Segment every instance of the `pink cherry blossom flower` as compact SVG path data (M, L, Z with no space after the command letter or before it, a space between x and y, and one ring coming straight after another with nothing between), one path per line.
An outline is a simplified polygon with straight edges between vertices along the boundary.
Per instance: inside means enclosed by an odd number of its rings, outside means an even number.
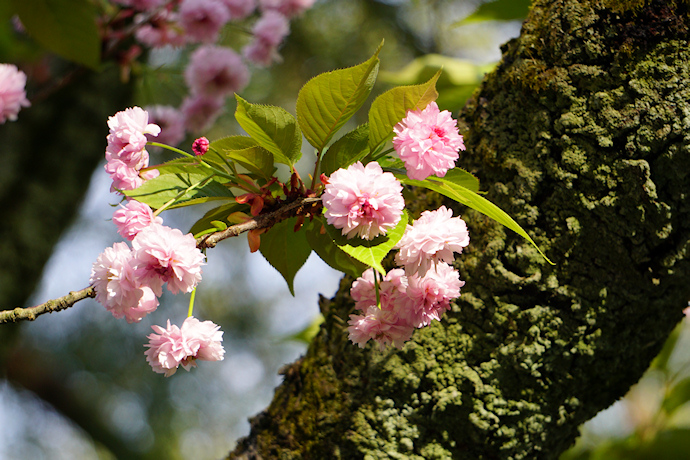
M465 150L463 138L458 132L457 123L453 119L449 111L440 111L436 103L432 101L426 108L420 111L408 111L407 116L394 127L395 136L393 140L393 144L396 151L405 164L408 176L415 180L423 180L429 176L434 175L444 177L447 171L455 166L459 150Z
M271 10L275 10L288 17L293 17L302 13L313 6L315 0L260 0L261 9L266 11Z
M407 279L402 269L393 269L387 273L383 280L379 280L379 298L381 305L381 309L393 311L397 309L399 304L406 299ZM375 271L369 267L353 284L350 291L352 297L355 302L355 308L363 311L367 310L369 306L377 306L374 279Z
M141 169L147 166L149 158L145 148L147 141L146 135L157 136L160 132L160 127L148 121L148 113L139 107L133 107L117 113L108 119L108 125L111 131L107 137L106 159L110 161L115 159L122 160L129 168Z
M150 286L157 295L161 295L163 283L167 282L168 290L174 294L180 292L191 292L201 279L204 256L196 246L196 241L192 234L182 234L181 230L154 223L142 229L134 238L132 242L137 269L137 274L142 282Z
M120 208L113 213L113 220L121 236L130 241L144 228L152 224L162 224L164 220L160 217L154 216L152 210L147 204L133 200L128 202L125 206L120 205Z
M460 296L460 289L465 283L459 279L459 273L451 266L442 262L436 265L435 269L428 270L424 276L414 274L408 278L407 296L409 300L406 307L399 310L411 325L419 328L429 325L432 320L440 321L442 313L450 309L450 301Z
M193 41L208 43L212 43L216 41L219 35L220 30L230 19L230 13L221 0L183 0L179 8L180 22L186 34L187 38Z
M230 93L242 91L249 81L249 71L239 55L231 49L226 47L206 45L198 48L191 56L189 64L184 73L185 80L192 93L212 97L223 97Z
M358 162L345 169L339 169L332 174L322 196L322 200L326 210L325 215L328 223L338 229L342 229L342 234L352 239L355 235L370 240L381 234L385 234L399 222L404 208L404 200L402 194L402 184L390 173L384 172L378 163L372 162L365 167Z
M175 12L166 8L156 12L152 17L142 14L135 17L135 23L141 23L145 20L147 20L136 29L135 34L136 39L141 43L150 47L159 48L168 45L175 47L183 46L186 42L184 32L178 21L179 15Z
M181 110L185 118L185 125L190 132L197 133L207 130L216 120L222 112L224 106L224 102L223 98L210 97L202 95L188 97L182 102Z
M132 251L126 243L116 243L111 247L105 249L92 266L90 282L94 287L96 294L95 299L105 307L116 318L125 318L128 323L138 322L147 314L155 310L158 305L158 300L150 287L140 284L136 276Z
M111 188L111 193L120 190L132 190L137 188L145 181L140 175L139 170L131 167L119 159L112 159L105 164L105 169L113 181Z
M25 87L27 78L25 73L19 70L15 65L9 64L0 64L0 124L4 124L7 120L14 121L17 119L19 111L24 107L28 107L31 105L29 101L26 97Z
M196 366L196 360L218 361L224 358L224 350L221 344L223 333L218 326L210 321L201 322L193 317L188 317L180 328L175 325L171 325L168 319L166 328L155 325L151 328L155 331L148 336L149 343L145 345L148 349L145 353L147 361L155 372L162 373L167 377L172 376L180 365L187 371Z
M408 225L402 238L396 246L399 250L395 258L397 264L404 267L408 277L415 273L424 276L431 265L441 261L451 264L454 259L454 252L461 253L463 248L469 244L469 235L466 224L460 217L452 217L452 210L442 206L437 211L424 211L419 218L412 225Z
M395 311L380 309L374 305L368 307L364 315L359 315L351 314L348 323L349 340L356 344L361 348L364 348L367 342L371 339L378 343L380 349L383 350L386 346L391 344L400 349L411 337L414 328Z
M184 140L185 134L185 121L183 113L171 106L156 105L145 108L149 114L150 121L160 126L161 131L156 140L161 143L173 146L180 144Z
M146 11L151 10L160 6L163 4L164 0L114 0L114 2L124 6L131 7L139 11Z
M283 40L289 33L289 21L285 16L276 11L270 10L265 12L252 29L254 36L254 40L243 49L243 54L247 59L256 64L262 66L266 66L274 62L280 61L280 57L277 51L278 47Z
M225 6L230 14L230 20L239 20L244 19L250 15L256 8L256 0L220 0Z

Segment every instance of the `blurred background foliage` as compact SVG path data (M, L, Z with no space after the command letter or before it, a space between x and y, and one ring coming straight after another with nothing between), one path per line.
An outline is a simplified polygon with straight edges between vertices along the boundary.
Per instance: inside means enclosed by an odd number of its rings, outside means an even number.
M339 276L313 258L296 278L296 299L291 297L283 280L256 254L250 256L243 236L210 251L196 301L195 314L222 326L227 358L221 363L202 363L190 373L181 370L169 379L151 371L143 356L143 344L152 324L180 323L186 315L188 296L163 296L159 309L134 326L117 320L90 299L64 312L39 318L36 322L0 327L0 459L110 459L207 459L223 457L249 428L247 418L267 405L280 378L278 370L305 351L304 331L318 321L317 292L330 297L337 288ZM445 70L439 83L440 107L456 113L500 56L498 45L517 35L529 3L525 0L321 0L291 25L291 33L281 50L284 62L267 69L254 69L251 82L242 95L247 101L281 106L293 113L298 90L308 79L319 73L364 62L384 39L379 80L374 92L379 93L391 86L424 82L441 67ZM86 286L92 262L103 249L120 239L109 220L118 197L108 193L109 181L102 168L107 115L132 105L178 103L184 93L183 69L186 56L180 50L166 49L149 53L147 65L134 65L124 74L113 64L102 67L99 83L83 99L103 108L99 115L92 114L91 138L82 140L91 156L87 161L65 149L59 161L85 163L88 174L81 170L82 194L90 185L68 230L62 234L40 278L24 275L19 295L0 283L2 308L11 308L19 297L29 306ZM647 375L624 399L583 427L583 436L564 459L687 458L690 424L690 358L686 352L690 326L683 321ZM5 2L0 2L0 62L14 62L29 70L29 80L60 78L75 66L47 53L13 28ZM50 148L53 137L42 132L33 115L42 111L40 97L31 109L20 114L18 123L0 126L0 154L5 162L13 153L31 158L34 151ZM233 119L234 103L230 99L224 115L206 136L211 140L241 132ZM187 230L204 212L185 208L163 214L167 224ZM224 35L225 44L239 46L247 39L242 30L229 28ZM20 257L22 247L15 230L4 239L13 258ZM45 187L50 197L63 195L71 180ZM30 147L20 141L19 129L34 136ZM366 120L366 110L362 110L349 129ZM33 169L23 168L19 179L33 178ZM172 157L153 152L152 164ZM59 110L43 116L50 122L62 116ZM84 87L73 83L71 91L85 93ZM32 260L30 264L39 272L43 264ZM7 187L0 172L0 191ZM28 225L40 225L42 214Z

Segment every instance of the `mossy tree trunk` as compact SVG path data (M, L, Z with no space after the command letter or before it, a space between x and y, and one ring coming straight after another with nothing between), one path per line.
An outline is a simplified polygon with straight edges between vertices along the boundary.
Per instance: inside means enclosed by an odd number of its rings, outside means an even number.
M525 240L474 212L460 209L470 228L471 244L456 264L467 283L458 302L442 322L418 332L402 351L380 352L370 345L364 351L347 342L346 323L353 308L346 279L335 299L321 302L326 321L304 357L289 367L270 407L252 420L252 431L228 458L332 459L444 459L515 459L556 458L575 441L579 425L624 395L645 371L678 321L690 295L690 203L685 199L690 190L690 60L687 6L652 0L634 10L609 0L536 0L519 38L506 44L502 61L460 114L468 150L460 160L480 178L489 198L517 219L556 264L550 267ZM416 212L440 205L437 195L419 195Z

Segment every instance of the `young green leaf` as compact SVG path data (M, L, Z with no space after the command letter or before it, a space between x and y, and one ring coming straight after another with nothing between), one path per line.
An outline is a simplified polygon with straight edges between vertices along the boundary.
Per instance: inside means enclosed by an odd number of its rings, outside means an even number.
M424 187L435 191L475 210L487 216L522 236L531 243L548 263L553 264L546 256L527 233L506 213L497 206L485 198L473 191L461 185L435 177L420 181L409 179L405 174L399 173L393 173L402 183L408 185Z
M308 243L304 231L293 232L293 230L298 218L294 217L282 221L275 225L266 233L261 236L260 252L272 266L278 270L287 282L290 291L294 297L294 278L296 274L306 261L311 252L311 248Z
M370 94L375 82L379 66L378 55L381 47L380 45L373 56L363 63L353 67L320 74L309 81L299 92L296 107L297 120L307 140L321 153L334 135L352 116L361 106Z
M325 224L321 218L318 217L305 225L306 235L307 240L310 246L328 265L337 270L357 278L368 267L361 262L346 253L338 247L328 233L321 231Z
M172 166L167 169L165 174L161 173L158 177L148 180L136 189L123 191L126 196L147 204L154 209L158 209L177 197L176 203L168 207L168 209L192 205L215 200L234 200L234 196L224 184L224 181L216 176L211 177L202 170L197 173L186 171L182 171L175 173L169 173Z
M507 21L510 20L522 20L528 15L531 0L493 0L483 4L473 13L453 25L461 25L491 20Z
M441 73L440 69L428 82L419 85L396 87L382 94L374 100L369 112L369 148L373 152L393 136L393 127L407 115L407 111L423 109L438 97L435 85Z
M189 232L195 235L206 230L219 228L218 225L212 222L219 221L225 224L229 223L227 218L230 214L244 209L248 209L248 205L239 204L235 202L230 202L209 210L204 216L195 223L194 223Z
M258 145L251 137L243 136L231 136L215 141L210 144L210 148L204 157L205 161L212 162L216 165L221 167L225 164L223 160L235 162L249 171L269 181L275 170L273 156L270 152Z
M329 175L340 168L344 168L364 158L369 153L368 144L368 134L369 136L368 124L365 123L354 130L346 134L331 145L323 156L321 164L321 170L324 174Z
M301 156L302 135L296 120L290 113L280 107L252 104L236 95L237 105L235 116L238 123L259 145L273 154L275 161L292 166L298 161Z
M337 246L345 252L366 265L372 267L384 275L386 273L381 263L383 259L400 240L404 233L408 220L408 215L406 211L403 211L400 222L392 229L388 231L386 235L379 236L371 240L366 240L356 237L349 239L345 236L343 236L341 231L330 225L326 225L326 230Z
M88 0L12 0L12 4L28 34L34 38L39 44L68 60L84 65L92 69L97 69L100 64L100 52L101 42L96 22L98 15L94 3Z

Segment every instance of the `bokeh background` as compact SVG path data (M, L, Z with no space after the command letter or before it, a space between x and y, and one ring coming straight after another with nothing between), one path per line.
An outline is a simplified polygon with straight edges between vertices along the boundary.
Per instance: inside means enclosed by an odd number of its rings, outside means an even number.
M306 349L303 331L318 322L318 297L334 295L341 277L313 254L296 278L294 298L280 275L258 254L249 254L245 236L224 242L208 253L208 265L197 293L195 316L217 322L224 332L225 360L219 363L202 363L190 372L181 370L169 378L153 373L143 357L144 346L152 324L181 323L187 314L188 295L164 295L158 310L133 326L115 318L90 298L63 312L43 316L31 323L0 326L0 459L221 459L249 429L248 419L268 404L280 379L279 368L299 357ZM483 18L476 15L482 0L320 0L291 26L291 33L281 50L283 62L267 69L256 69L242 97L249 101L282 106L293 113L299 87L318 73L357 64L367 59L384 39L380 77L374 92L378 94L394 84L412 84L427 80L441 65L445 71L439 83L441 108L457 113L485 73L500 57L500 44L517 35L529 1L499 0L485 4ZM690 430L690 385L689 326L683 321L646 377L623 399L584 426L577 445L563 458L673 458L687 447ZM89 185L77 216L61 236L40 278L26 303L27 307L87 286L91 265L103 249L121 240L110 220L118 196L109 192L110 182L100 163L92 174L82 177ZM148 54L145 66L136 69L123 94L120 110L132 105L176 102L183 91L184 51L165 49ZM62 65L58 58L42 56L36 48L22 40L23 52L3 34L0 44L0 62L48 60L53 68ZM194 207L164 212L165 223L186 231L206 210ZM233 120L234 106L229 102L225 113L207 135L210 140L242 132ZM103 118L100 131L101 145L93 148L93 157L102 160L108 126ZM311 172L312 156L304 154L302 177ZM234 44L237 33L230 27L223 36L227 44ZM152 163L173 158L162 152L153 152ZM0 146L0 160L7 158L10 143ZM9 125L0 125L0 139L11 134ZM17 123L29 124L33 118L22 113ZM71 161L68 150L63 161ZM50 135L41 140L50 144ZM59 195L59 186L50 192Z

